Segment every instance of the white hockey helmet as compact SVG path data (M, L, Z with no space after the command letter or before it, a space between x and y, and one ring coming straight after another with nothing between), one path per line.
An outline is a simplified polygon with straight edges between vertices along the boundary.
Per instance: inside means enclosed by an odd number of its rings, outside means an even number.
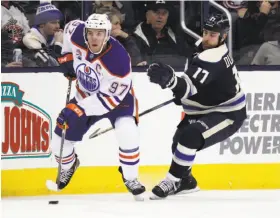
M87 30L88 29L105 29L106 33L106 35L101 48L99 52L98 52L94 54L99 54L102 50L105 44L106 44L110 37L112 26L110 21L107 15L105 14L95 14L97 13L90 15L86 21L85 22L85 26L84 37L87 44L88 41L86 36Z

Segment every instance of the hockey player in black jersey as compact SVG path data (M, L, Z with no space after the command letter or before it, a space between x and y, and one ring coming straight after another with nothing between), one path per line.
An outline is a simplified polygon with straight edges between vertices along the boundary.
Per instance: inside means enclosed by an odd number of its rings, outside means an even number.
M151 199L165 198L169 195L181 192L192 192L198 190L197 183L191 173L191 169L195 158L196 152L222 141L232 135L241 127L243 122L246 118L246 110L245 95L240 87L238 73L234 62L230 56L225 42L230 26L227 18L220 14L216 14L211 16L204 24L202 40L199 40L196 44L198 51L189 62L186 66L185 71L182 77L177 77L170 66L159 63L155 63L149 66L148 73L151 82L160 85L162 89L169 88L173 93L175 97L175 103L182 106L186 114L184 118L177 127L177 130L173 138L172 152L173 156L172 162L167 177L152 189L153 195Z

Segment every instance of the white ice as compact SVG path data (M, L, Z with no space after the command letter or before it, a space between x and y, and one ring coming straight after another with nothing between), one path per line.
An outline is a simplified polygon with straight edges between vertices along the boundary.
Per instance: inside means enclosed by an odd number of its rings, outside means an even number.
M202 191L186 195L169 197L168 199L162 200L152 201L148 199L149 193L146 194L147 199L143 202L135 202L130 194L69 195L57 196L7 198L2 198L2 218L144 218L148 217L167 218L236 218L280 218L280 190L269 190L263 191ZM49 205L48 200L59 200L59 204L55 205Z

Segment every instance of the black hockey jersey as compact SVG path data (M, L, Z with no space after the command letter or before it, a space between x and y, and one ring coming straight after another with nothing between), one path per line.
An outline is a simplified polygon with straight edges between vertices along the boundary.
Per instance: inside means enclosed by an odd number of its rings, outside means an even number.
M182 77L187 85L181 86L177 86L173 91L176 98L180 100L186 114L192 115L193 114L205 114L213 112L229 112L239 110L245 106L245 95L241 89L237 70L233 60L230 56L226 44L223 44L216 48L208 49L199 53L195 54L192 60L186 64L184 75Z

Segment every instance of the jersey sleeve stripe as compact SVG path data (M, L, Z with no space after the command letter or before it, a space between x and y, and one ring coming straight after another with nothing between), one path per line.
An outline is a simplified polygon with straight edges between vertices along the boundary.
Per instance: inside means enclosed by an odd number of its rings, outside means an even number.
M99 92L99 93L106 97L109 97L109 95L104 93L100 91Z
M86 93L81 90L78 85L79 84L76 84L76 88L78 92L82 97L82 98L86 98L87 97Z
M119 103L121 103L121 101L118 97L114 96L114 99Z
M246 106L246 100L245 95L243 92L239 92L241 93L236 94L236 96L229 100L216 106L210 106L202 105L194 101L187 99L182 100L182 102L185 113L190 114L204 114L214 112L229 112L238 110Z
M101 94L97 94L97 97L103 106L105 108L109 111L111 111L111 109L105 102L102 98L103 97L99 95Z
M110 97L110 96L101 92L100 93L100 98L103 99L103 100L109 108L113 109L117 107L121 101L118 97L113 97L115 96Z
M111 97L105 97L110 104L115 108L117 106L113 101Z
M197 89L194 85L191 80L187 75L183 75L182 78L186 81L187 85L187 89L185 95L181 98L183 99L187 98L197 93Z

